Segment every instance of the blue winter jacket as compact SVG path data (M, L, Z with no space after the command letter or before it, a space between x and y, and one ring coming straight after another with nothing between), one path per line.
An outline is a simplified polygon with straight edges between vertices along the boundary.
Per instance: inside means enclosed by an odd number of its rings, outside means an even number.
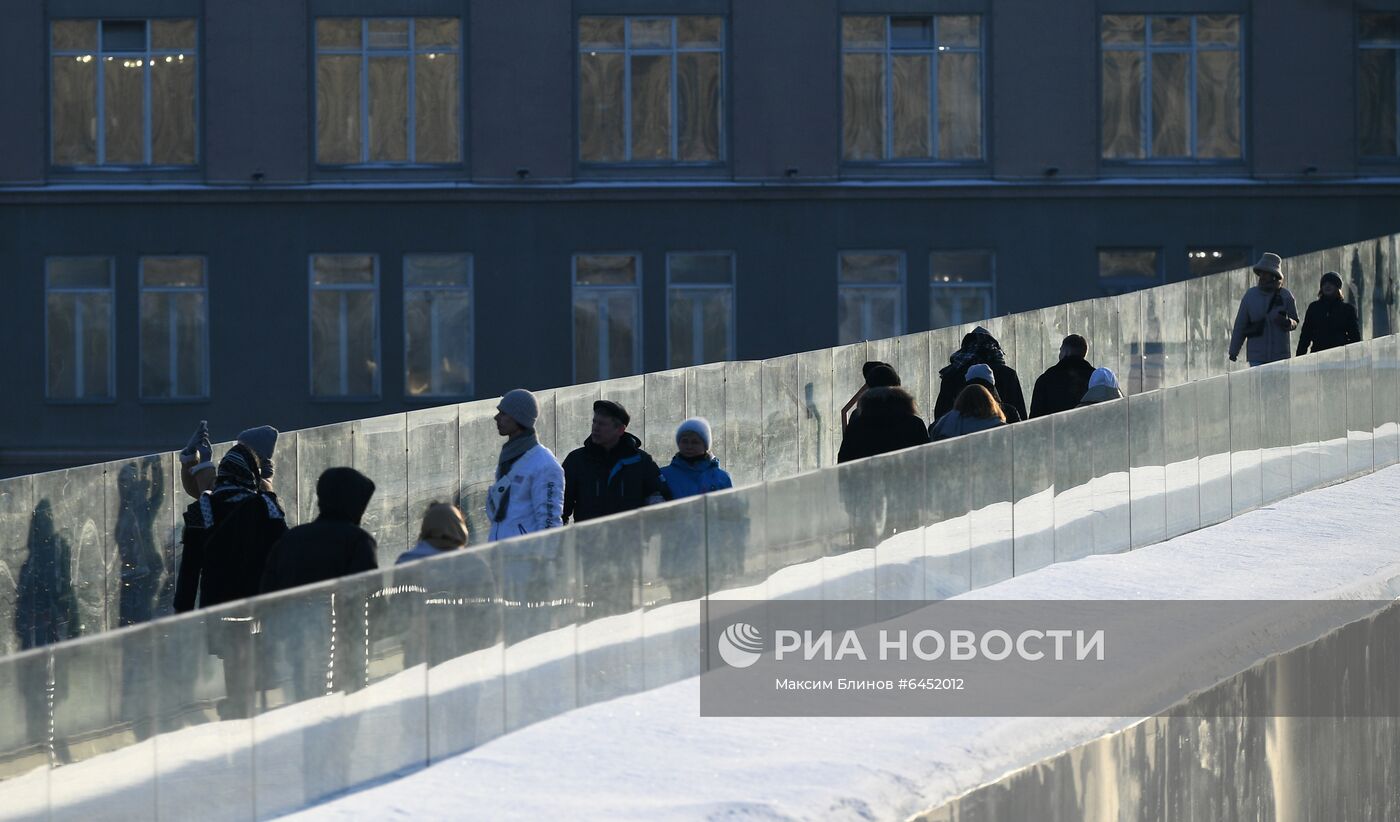
M712 457L703 457L691 462L676 454L670 464L661 469L661 473L674 495L675 500L733 487L732 480L728 473L719 467L719 461Z

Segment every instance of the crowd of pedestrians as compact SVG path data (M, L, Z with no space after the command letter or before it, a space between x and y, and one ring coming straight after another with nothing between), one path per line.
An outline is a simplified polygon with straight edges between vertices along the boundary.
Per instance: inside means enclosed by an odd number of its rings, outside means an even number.
M241 432L234 447L215 465L207 424L202 421L180 456L182 486L193 499L184 512L183 553L175 595L175 610L185 611L377 568L376 541L359 525L376 488L372 480L350 467L328 468L317 481L318 518L290 530L272 484L277 431L266 425ZM589 437L560 461L536 436L539 404L531 392L517 388L500 399L494 424L504 441L484 506L491 542L732 487L733 482L712 453L712 430L705 418L686 419L675 431L675 456L662 468L628 429L632 418L618 401L596 400ZM932 420L924 420L893 364L871 361L862 367L863 384L842 410L841 463L999 427L1124 397L1114 372L1089 362L1089 343L1078 333L1063 337L1057 361L1035 379L1029 409L1022 394L1021 381L998 340L980 325L969 332L941 370ZM1241 298L1227 355L1233 362L1243 350L1251 367L1291 356L1291 334L1301 327L1294 298L1284 286L1280 256L1267 252L1253 268L1258 282ZM1318 299L1308 307L1297 343L1298 356L1361 340L1356 309L1343 300L1341 276L1329 271L1321 279ZM467 520L457 506L434 502L425 510L418 544L397 559L403 563L463 548L468 542ZM531 600L550 560L521 551L503 556L500 594L509 600ZM591 560L581 572L581 583L601 592L615 569Z

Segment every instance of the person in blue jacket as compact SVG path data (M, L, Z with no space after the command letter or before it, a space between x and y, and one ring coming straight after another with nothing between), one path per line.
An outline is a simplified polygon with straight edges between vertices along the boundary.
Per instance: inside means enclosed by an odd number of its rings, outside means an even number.
M720 468L719 462L710 452L712 435L710 425L706 419L698 417L685 420L677 429L676 440L678 451L669 464L660 470L676 500L734 487L730 475Z

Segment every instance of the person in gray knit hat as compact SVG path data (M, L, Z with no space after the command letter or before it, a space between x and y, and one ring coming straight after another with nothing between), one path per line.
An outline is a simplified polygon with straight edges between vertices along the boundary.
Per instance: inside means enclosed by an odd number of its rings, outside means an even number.
M491 526L489 540L496 540L561 526L564 488L563 469L553 453L539 442L535 429L539 415L539 403L532 393L522 388L507 393L500 401L495 419L498 435L508 438L498 460L495 482L487 494L486 507Z
M198 499L203 492L209 490L214 486L216 473L207 420L202 420L186 446L179 454L181 469L180 473L182 487L191 498ZM238 434L236 443L248 446L260 459L260 485L263 491L271 491L271 481L274 475L273 458L279 434L277 429L268 425L246 429Z

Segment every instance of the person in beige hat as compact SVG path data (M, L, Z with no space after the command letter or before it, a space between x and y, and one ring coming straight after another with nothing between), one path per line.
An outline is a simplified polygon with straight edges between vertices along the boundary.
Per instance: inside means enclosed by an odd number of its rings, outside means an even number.
M468 534L464 516L458 507L450 503L432 502L427 508L420 529L419 541L414 548L401 554L396 560L397 565L413 560L437 555L444 552L460 549L467 544Z
M1264 253L1253 269L1257 277L1257 285L1249 289L1242 298L1234 324L1228 355L1230 361L1235 362L1242 348L1246 350L1246 359L1251 367L1288 358L1292 355L1291 333L1298 328L1299 322L1294 296L1284 287L1280 256L1274 253Z

